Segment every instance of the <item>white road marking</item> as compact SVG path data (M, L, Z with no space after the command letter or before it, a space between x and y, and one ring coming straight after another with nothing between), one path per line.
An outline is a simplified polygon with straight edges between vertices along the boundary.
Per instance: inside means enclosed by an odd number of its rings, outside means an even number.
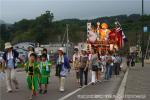
M127 70L122 81L120 86L116 95L115 100L123 100L124 98L124 94L127 80L128 73L129 69L127 69Z
M89 85L84 86L81 88L79 88L72 92L68 94L63 97L62 97L57 100L64 100L68 98L76 93L81 90L90 85L92 82L91 82L89 83L87 84ZM102 81L104 77L104 74L101 75Z
M84 86L81 88L79 88L72 92L68 94L63 97L58 99L59 100L64 100L68 98L79 91L83 89L91 84L91 81L88 85Z

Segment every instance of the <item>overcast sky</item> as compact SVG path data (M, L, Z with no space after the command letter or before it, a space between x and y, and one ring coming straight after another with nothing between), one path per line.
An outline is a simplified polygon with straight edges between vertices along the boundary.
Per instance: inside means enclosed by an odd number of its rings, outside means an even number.
M143 0L0 0L0 19L1 19L8 23L13 23L16 21L18 21L24 18L29 19L33 19L43 13L47 10L49 10L54 14L55 20L65 19L70 18L75 18L84 19L88 18L88 19L106 16L111 16L116 15L125 14L129 15L134 13L135 14L141 14L141 1ZM145 11L143 11L147 14L150 14L150 0L144 0L144 7Z

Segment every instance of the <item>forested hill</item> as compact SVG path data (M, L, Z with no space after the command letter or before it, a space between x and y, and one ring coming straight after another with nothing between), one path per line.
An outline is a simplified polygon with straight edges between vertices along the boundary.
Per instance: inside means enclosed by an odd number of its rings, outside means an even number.
M122 15L107 17L101 17L93 19L88 20L72 19L66 19L58 21L53 21L54 17L53 13L49 12L51 11L47 11L43 14L42 14L34 19L30 20L26 19L23 19L9 26L3 23L0 26L1 31L0 32L1 38L0 42L3 43L7 41L11 41L14 43L22 41L32 41L42 43L57 42L61 42L63 39L64 34L66 31L66 24L70 25L69 26L69 38L70 42L76 43L81 41L86 40L86 24L88 21L92 22L93 25L96 25L97 20L98 21L102 23L103 22L109 23L108 24L111 29L114 25L115 19L117 18L120 22L125 33L129 41L130 45L134 45L138 39L139 34L141 34L142 30L142 22L144 22L144 25L150 26L150 15L145 15L142 20L142 17L138 14L133 14L128 16L126 15Z

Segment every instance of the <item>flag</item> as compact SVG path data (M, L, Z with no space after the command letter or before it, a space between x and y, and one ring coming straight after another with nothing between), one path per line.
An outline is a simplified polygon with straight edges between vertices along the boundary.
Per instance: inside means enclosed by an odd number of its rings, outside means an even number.
M121 27L121 25L118 20L115 22L116 27L116 31L118 39L118 45L120 49L125 46L123 45L128 41Z

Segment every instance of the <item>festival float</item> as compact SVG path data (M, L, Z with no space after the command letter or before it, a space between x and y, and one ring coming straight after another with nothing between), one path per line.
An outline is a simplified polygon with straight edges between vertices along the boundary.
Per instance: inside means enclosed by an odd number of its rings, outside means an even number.
M97 52L103 53L101 52L106 53L107 51L111 51L115 53L116 52L121 49L122 49L123 45L124 47L124 43L126 39L126 38L123 31L122 30L120 23L117 21L115 21L115 27L111 29L110 29L108 24L107 23L103 23L97 22L96 26L95 24L96 27L93 27L95 26L91 24L93 23L89 22L87 24L87 44L88 48L87 46L88 52L89 50L90 52L89 47L94 48L95 48L99 51Z

